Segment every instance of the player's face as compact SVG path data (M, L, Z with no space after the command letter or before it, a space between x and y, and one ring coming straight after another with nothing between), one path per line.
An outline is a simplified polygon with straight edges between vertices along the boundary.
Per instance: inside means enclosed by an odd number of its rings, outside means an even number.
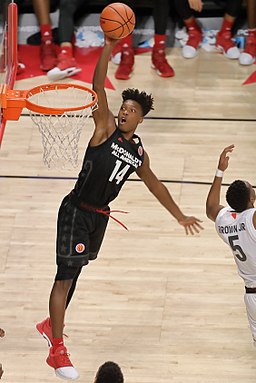
M142 122L143 120L142 110L140 104L137 102L133 100L126 100L121 106L121 107L118 114L118 127L122 132L127 133L135 130L138 124Z

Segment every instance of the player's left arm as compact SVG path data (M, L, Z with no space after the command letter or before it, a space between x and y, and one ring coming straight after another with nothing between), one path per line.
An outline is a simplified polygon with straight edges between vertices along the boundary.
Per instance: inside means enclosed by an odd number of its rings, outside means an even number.
M219 169L222 173L223 172L227 169L229 161L229 158L228 153L232 152L234 148L234 145L229 145L228 147L224 148L219 158L218 169L215 176L208 194L206 202L206 214L208 218L215 222L217 216L220 210L224 207L220 203L220 197L222 181L222 174L218 175L218 171Z
M200 229L202 230L203 228L200 224L200 220L192 216L187 216L183 214L183 213L173 199L167 188L165 186L156 176L153 172L150 167L150 163L149 158L145 151L143 165L137 169L137 174L145 184L149 190L156 198L173 216L178 222L181 225L185 228L186 234L192 234L199 233Z

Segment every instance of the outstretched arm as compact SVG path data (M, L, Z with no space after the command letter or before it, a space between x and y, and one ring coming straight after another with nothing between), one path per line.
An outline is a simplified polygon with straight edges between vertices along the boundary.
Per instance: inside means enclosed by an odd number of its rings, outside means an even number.
M109 109L105 89L105 82L107 74L108 65L111 53L114 45L116 44L117 40L112 40L105 36L105 44L102 50L99 58L95 68L93 79L93 90L97 93L98 101L98 107L93 113L95 128L93 136L90 142L92 146L98 145L107 139L115 129L115 123L113 115Z
M229 162L229 158L228 153L232 152L234 148L233 144L225 148L222 152L219 158L218 168L208 195L206 203L206 211L207 217L213 221L215 221L217 216L219 212L223 207L220 203L220 194L223 174L221 173L223 172L227 169Z
M160 182L150 168L149 159L148 155L145 153L143 165L137 170L137 174L142 180L150 191L157 199L173 216L178 222L181 225L185 228L186 234L192 234L199 233L200 229L203 229L199 222L201 222L200 220L192 216L188 216L184 215L178 206L173 199L168 190L161 181Z

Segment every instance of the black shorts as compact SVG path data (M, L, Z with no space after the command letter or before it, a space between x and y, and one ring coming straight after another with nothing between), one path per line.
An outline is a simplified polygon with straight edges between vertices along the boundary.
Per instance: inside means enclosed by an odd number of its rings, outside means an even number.
M75 273L78 269L87 264L91 260L96 259L102 243L109 218L109 217L103 214L92 211L82 210L73 205L68 195L63 200L59 210L57 224L56 258L57 265L60 266L63 274L63 269L68 268L73 269ZM67 269L67 275L72 274Z

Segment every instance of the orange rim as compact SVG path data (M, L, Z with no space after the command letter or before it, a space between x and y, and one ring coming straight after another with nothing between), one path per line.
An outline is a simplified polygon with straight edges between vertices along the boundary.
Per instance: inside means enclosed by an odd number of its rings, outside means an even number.
M70 83L62 84L56 84L43 84L26 91L26 108L34 112L44 114L52 114L61 115L67 111L73 111L85 109L90 108L96 104L98 100L96 92L93 90L84 86ZM46 91L44 92L50 91L67 89L70 88L76 88L91 94L93 99L90 103L86 104L76 107L70 108L72 107L62 108L53 108L39 105L34 103L29 100L29 96L30 97L41 92L42 91Z

